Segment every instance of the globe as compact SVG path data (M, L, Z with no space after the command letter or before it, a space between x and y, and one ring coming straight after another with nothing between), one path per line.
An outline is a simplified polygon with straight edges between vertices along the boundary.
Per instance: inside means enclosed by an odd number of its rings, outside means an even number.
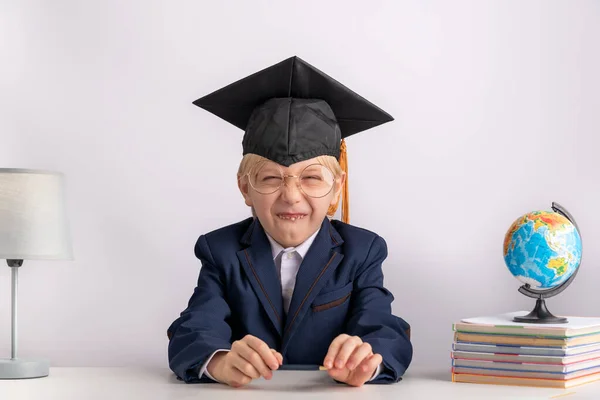
M517 279L535 289L551 289L566 281L573 274L580 264L582 247L580 235L574 225L564 216L556 212L540 211L534 211L519 217L510 227L504 238L504 260L509 270Z
M523 294L537 299L536 306L532 312L526 316L514 318L518 322L561 323L567 322L566 318L555 317L547 310L544 299L558 294L571 283L581 263L582 251L582 241L577 225L571 215L558 204L553 203L552 207L553 211L532 211L517 218L510 226L505 235L503 246L504 261L511 274L524 284L519 290Z

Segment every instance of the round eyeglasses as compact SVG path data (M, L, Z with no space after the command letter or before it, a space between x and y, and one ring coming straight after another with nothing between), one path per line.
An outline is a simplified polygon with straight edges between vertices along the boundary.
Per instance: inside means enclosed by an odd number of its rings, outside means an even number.
M317 198L323 197L330 193L334 185L335 179L333 172L328 168L321 164L312 164L305 167L299 175L285 175L277 163L269 162L259 166L255 172L247 174L248 180L253 189L261 194L271 194L280 189L286 183L288 178L298 178L298 186L302 193L310 197Z

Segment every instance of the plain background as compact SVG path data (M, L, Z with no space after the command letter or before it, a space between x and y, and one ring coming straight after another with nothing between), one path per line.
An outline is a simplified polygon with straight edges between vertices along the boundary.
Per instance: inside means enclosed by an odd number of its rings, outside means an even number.
M600 316L598 293L600 248L594 245L600 239L598 134L600 125L600 4L596 1L250 1L0 1L0 166L60 170L66 175L68 206L75 258L73 262L26 261L20 275L20 357L46 357L55 366L167 366L167 327L187 305L201 267L192 250L198 235L250 216L234 181L241 154L242 131L192 105L194 99L293 55L301 57L392 114L396 120L347 140L350 169L351 223L375 231L386 239L390 254L384 265L385 283L395 296L392 310L413 325L414 365L448 368L453 322L461 318L533 308L534 301L516 292L520 284L505 268L501 246L508 226L520 215L559 202L575 216L583 235L584 261L576 280L565 292L547 301L551 311L563 315ZM10 356L10 269L0 269L0 356Z

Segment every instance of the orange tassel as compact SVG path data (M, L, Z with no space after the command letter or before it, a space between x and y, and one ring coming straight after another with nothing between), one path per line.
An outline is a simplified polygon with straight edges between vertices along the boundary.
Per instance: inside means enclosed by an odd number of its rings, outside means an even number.
M339 162L342 169L346 175L344 184L342 190L342 222L349 223L349 201L348 178L348 172L347 151L346 144L344 139L342 139L341 144L340 151L340 155Z
M346 144L344 139L342 139L340 148L340 152L339 163L341 168L346 174L346 178L344 184L342 188L341 196L342 208L342 221L349 224L349 209L348 178L348 172L347 153ZM328 210L328 215L333 216L336 212L339 204L338 200L338 204L331 205Z

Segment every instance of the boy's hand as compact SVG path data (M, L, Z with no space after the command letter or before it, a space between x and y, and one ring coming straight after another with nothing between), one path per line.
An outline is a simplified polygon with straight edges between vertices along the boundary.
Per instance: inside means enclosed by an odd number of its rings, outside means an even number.
M327 354L324 360L324 366L328 368L328 374L335 380L346 383L352 386L361 386L371 378L382 361L382 356L379 354L373 354L371 345L362 341L359 336L350 336L346 334L341 334L332 341Z
M266 343L258 338L251 335L246 335L243 339L233 342L232 347L230 351L215 354L207 366L208 371L212 377L221 382L234 387L239 387L245 385L262 376L268 380L272 378L272 370L278 369L283 360L282 355L273 349L270 349Z

